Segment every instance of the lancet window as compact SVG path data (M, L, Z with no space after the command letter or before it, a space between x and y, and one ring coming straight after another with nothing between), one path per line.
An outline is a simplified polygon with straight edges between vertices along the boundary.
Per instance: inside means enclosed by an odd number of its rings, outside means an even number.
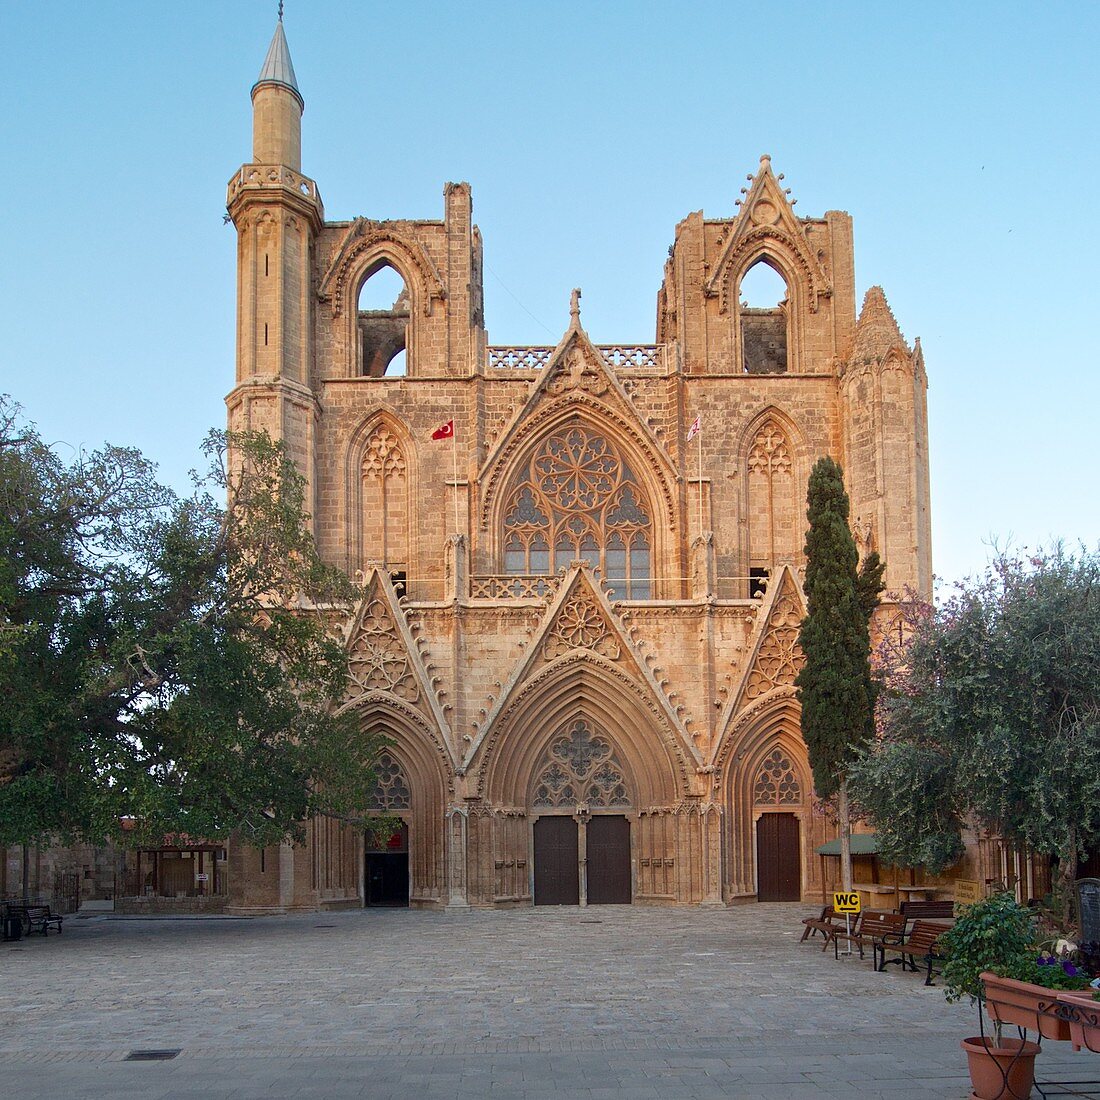
M544 575L566 568L574 560L583 560L599 571L612 590L612 599L647 599L651 598L652 524L645 495L621 453L608 438L577 423L548 437L535 452L520 475L504 516L504 568L506 573Z
M581 804L600 808L629 806L630 801L621 765L610 742L604 737L594 732L585 719L577 719L551 743L537 772L532 802L534 807L557 808L571 808Z

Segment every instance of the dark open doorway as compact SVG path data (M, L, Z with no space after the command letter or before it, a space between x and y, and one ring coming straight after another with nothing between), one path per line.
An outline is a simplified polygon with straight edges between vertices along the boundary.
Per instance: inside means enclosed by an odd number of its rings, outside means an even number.
M409 874L408 827L404 824L388 838L380 840L368 834L365 858L364 893L364 905L370 907L407 907L409 903Z

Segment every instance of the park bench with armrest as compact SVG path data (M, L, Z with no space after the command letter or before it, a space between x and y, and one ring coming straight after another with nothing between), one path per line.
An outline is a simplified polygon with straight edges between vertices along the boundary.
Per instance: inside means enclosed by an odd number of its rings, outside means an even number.
M938 944L939 936L949 930L950 925L917 919L907 936L904 932L884 934L874 946L875 970L881 972L888 962L900 962L904 971L907 964L914 973L918 968L915 961L919 958L927 968L925 985L932 985L933 967L935 962L942 961L943 957ZM898 958L886 959L888 953Z
M868 910L861 915L858 927L849 932L838 926L832 937L835 957L839 957L839 944L842 940L858 948L860 958L864 958L864 948L869 946L873 949L883 936L889 934L904 934L906 917L898 913L879 910Z
M838 925L844 926L844 918L842 914L838 914L832 906L824 906L818 917L803 918L804 931L799 942L803 942L813 935L820 933L824 938L823 951L827 948L832 929Z
M51 925L56 928L57 932L61 934L63 917L53 913L48 905L35 905L9 904L8 908L9 912L20 917L22 921L24 935L28 935L32 932L36 931L47 937Z
M949 901L906 901L901 903L900 912L910 920L954 920L954 902Z

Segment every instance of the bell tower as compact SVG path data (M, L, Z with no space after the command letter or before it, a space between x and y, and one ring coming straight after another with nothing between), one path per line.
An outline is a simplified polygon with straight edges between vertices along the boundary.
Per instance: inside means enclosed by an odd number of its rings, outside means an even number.
M281 14L258 78L251 90L253 109L253 158L236 172L228 184L227 208L238 234L236 386L227 399L230 430L266 430L273 438L284 439L313 491L316 407L312 386L311 271L316 240L323 223L323 208L315 181L301 174L301 118L305 104L297 85Z

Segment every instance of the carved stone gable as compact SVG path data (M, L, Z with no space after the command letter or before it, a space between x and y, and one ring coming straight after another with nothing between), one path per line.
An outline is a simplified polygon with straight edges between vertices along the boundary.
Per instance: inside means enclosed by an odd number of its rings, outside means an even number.
M595 365L588 359L579 345L574 345L555 366L546 382L546 392L553 395L559 395L572 391L581 391L597 396L603 395L611 386L605 369Z
M388 692L407 702L416 702L420 694L416 677L404 643L384 601L376 596L367 604L349 650L349 666L351 686L349 697L353 699L362 694L374 691Z
M588 649L612 660L619 659L620 647L606 620L602 609L589 592L579 587L560 608L543 645L543 652L546 659L551 660L577 649Z
M804 603L791 570L785 566L773 582L775 586L772 601L762 613L767 617L762 626L735 709L746 705L777 688L790 688L804 663L804 655L798 643L800 627L804 613Z

